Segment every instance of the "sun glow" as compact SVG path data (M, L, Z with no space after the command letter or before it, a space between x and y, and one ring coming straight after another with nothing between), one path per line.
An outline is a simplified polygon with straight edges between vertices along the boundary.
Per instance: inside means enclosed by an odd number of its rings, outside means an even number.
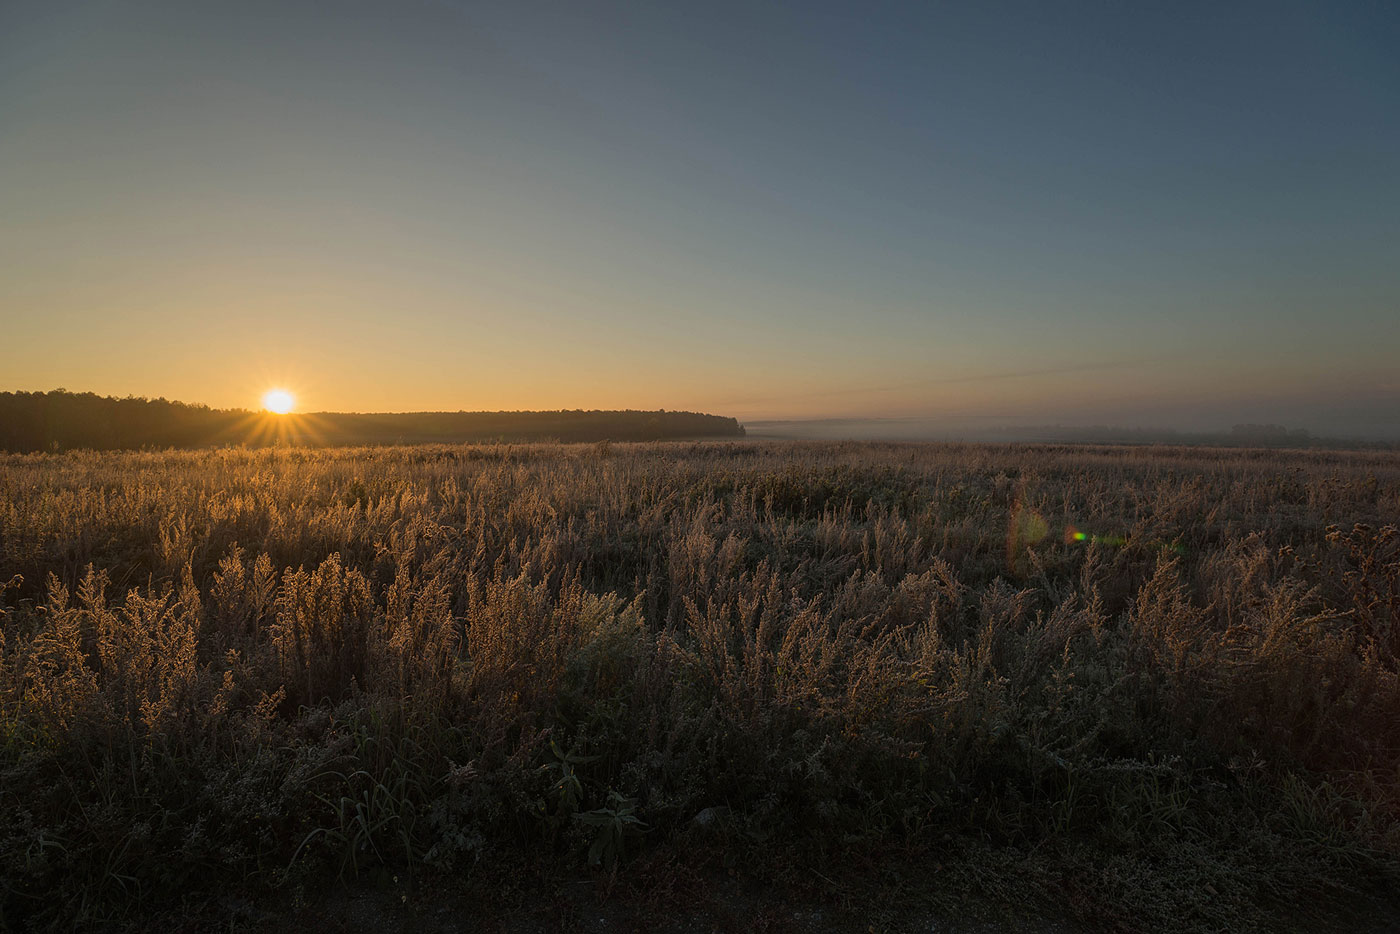
M295 401L291 393L283 389L270 389L262 396L262 405L267 411L277 414L288 414L294 409Z

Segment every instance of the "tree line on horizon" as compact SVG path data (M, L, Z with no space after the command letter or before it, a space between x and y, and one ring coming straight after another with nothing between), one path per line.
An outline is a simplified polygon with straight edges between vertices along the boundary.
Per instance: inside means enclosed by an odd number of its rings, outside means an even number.
M322 413L286 416L140 397L120 398L59 390L44 392L0 392L0 450L22 453L82 449L188 448L227 445L300 444L318 446L331 445L551 440L568 442L637 441L744 436L744 428L733 418L691 412L578 410L518 412Z

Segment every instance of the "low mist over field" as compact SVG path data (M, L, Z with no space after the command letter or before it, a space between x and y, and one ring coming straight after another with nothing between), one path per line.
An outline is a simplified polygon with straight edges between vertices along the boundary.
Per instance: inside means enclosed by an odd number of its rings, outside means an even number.
M1224 429L1217 427L1188 432L1172 428L1124 427L1101 424L1029 424L1013 417L973 417L953 419L921 418L874 419L865 418L835 419L751 420L744 425L748 437L770 440L837 440L921 442L934 441L1128 443L1139 444L1190 444L1271 447L1392 448L1400 445L1388 431L1338 436L1319 436L1304 428L1290 428L1276 424L1239 423Z

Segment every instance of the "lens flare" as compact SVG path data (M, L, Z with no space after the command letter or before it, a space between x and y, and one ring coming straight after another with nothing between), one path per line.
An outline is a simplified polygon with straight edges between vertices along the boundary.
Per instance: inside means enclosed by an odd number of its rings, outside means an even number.
M1027 551L1042 542L1050 532L1049 524L1039 512L1025 505L1019 494L1012 506L1008 525L1006 549L1008 566L1020 574L1028 569L1027 558Z

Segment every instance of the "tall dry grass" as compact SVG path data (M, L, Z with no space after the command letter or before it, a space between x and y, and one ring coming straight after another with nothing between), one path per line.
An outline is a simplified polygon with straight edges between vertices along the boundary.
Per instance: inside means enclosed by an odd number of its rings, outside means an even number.
M1227 929L1260 922L1275 900L1394 889L1400 849L1400 460L1395 455L1105 447L718 443L706 444L289 449L0 457L0 726L0 880L6 926L136 918L180 894L233 883L256 893L322 870L464 875L505 857L625 870L630 854L673 847L734 852L774 878L806 860L825 868L894 859L907 866L958 864L957 884L995 888L1010 853L1034 870L1042 894L1126 929Z

